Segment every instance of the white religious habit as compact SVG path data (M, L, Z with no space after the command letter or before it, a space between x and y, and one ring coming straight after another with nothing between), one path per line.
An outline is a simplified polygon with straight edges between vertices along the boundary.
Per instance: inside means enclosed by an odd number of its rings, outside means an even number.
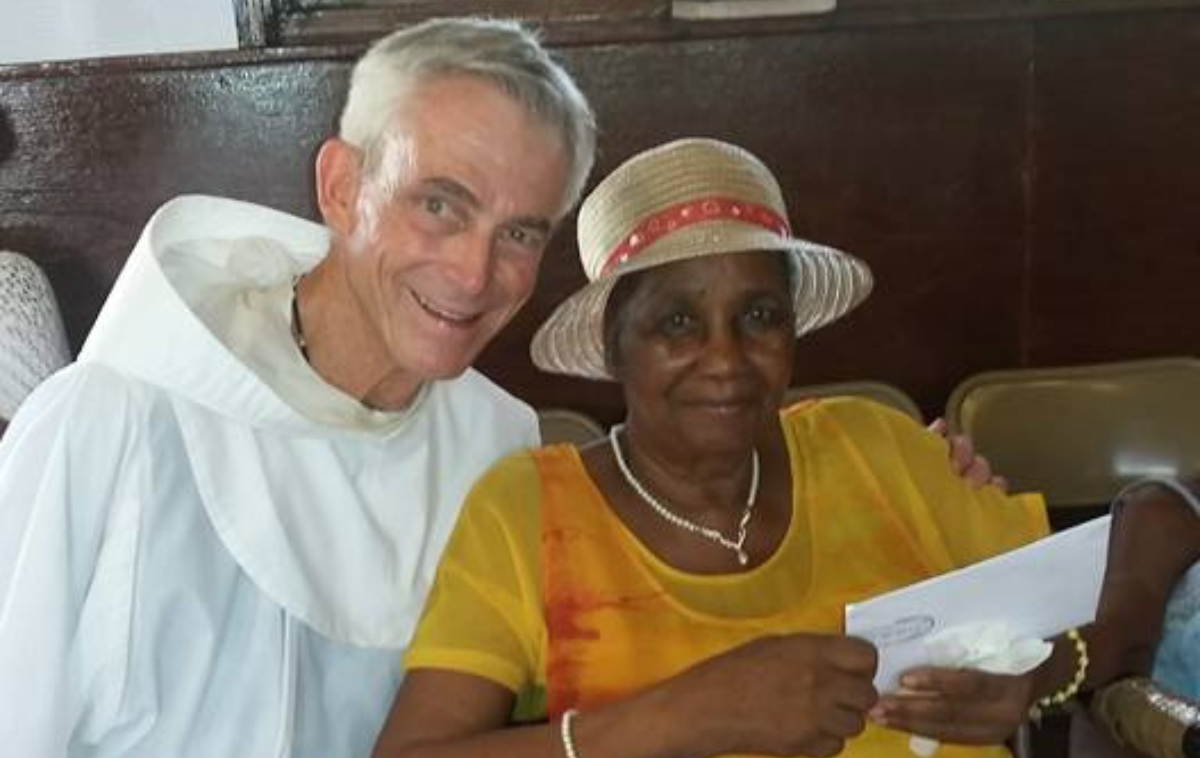
M217 198L184 197L167 204L149 221L78 361L27 399L0 446L0 752L23 758L362 756L368 754L400 679L399 654L409 638L458 507L474 479L497 457L538 440L534 412L472 370L452 381L431 383L404 413L375 412L323 382L305 363L289 331L292 280L323 257L329 241L324 227L258 206Z

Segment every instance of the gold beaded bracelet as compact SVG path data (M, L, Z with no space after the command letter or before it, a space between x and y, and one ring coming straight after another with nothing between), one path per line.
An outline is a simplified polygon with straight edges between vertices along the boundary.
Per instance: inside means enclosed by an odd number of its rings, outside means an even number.
M1066 632L1066 636L1073 644L1076 654L1076 667L1072 679L1058 690L1037 700L1030 708L1030 719L1040 724L1041 717L1045 712L1062 708L1066 703L1078 694L1086 678L1089 665L1088 647L1086 641L1080 634L1077 628L1071 628Z

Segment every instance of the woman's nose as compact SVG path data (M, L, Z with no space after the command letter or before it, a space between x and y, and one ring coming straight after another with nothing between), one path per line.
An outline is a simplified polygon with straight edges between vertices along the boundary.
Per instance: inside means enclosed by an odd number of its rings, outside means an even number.
M725 326L721 326L708 329L708 337L703 349L703 362L709 370L717 372L726 372L738 370L745 364L746 356L741 336L736 329Z

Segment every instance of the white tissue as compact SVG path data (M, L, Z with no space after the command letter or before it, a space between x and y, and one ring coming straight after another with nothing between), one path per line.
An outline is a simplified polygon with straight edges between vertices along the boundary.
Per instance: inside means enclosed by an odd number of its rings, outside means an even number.
M971 669L995 674L1018 675L1033 670L1051 655L1054 646L1049 642L1035 637L1017 637L1004 622L981 622L954 626L928 636L923 642L933 665L938 667ZM909 751L922 758L928 758L938 750L940 743L934 739L914 734L909 741Z
M973 669L989 673L1015 675L1025 673L1037 667L1049 657L1053 649L1052 643L1033 637L1016 637L1004 622L982 622L951 627L930 635L923 641L934 666Z

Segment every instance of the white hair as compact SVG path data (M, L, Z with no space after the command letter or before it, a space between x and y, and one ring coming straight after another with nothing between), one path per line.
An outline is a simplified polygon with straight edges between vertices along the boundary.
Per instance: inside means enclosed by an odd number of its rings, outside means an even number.
M348 98L341 115L339 137L363 151L364 166L374 189L384 188L399 176L379 176L411 162L408 140L395 133L396 117L407 94L429 79L441 76L468 75L483 78L503 91L558 132L569 163L568 181L560 211L563 215L578 201L595 158L596 122L590 106L570 75L542 46L534 34L514 21L477 18L434 19L390 34L373 44L353 68Z

